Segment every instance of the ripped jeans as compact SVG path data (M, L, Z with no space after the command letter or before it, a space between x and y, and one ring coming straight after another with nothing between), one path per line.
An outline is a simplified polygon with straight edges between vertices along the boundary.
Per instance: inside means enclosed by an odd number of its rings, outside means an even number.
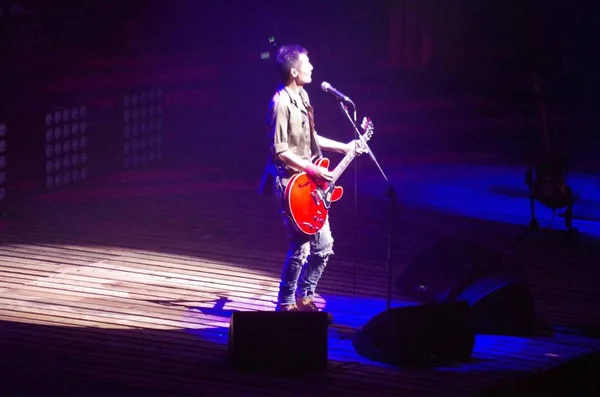
M314 295L315 290L330 257L333 253L333 240L328 217L322 228L314 235L310 236L296 230L286 212L282 209L281 213L289 243L288 251L283 266L278 297L278 304L295 304L295 296L301 297ZM276 177L276 188L278 198L281 202L287 181Z

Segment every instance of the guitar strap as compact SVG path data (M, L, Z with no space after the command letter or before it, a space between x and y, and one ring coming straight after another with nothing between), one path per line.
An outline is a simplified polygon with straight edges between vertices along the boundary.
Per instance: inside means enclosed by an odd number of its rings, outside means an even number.
M311 135L311 149L312 161L322 158L323 156L320 146L318 144L316 137L315 121L314 114L314 108L310 104L305 95L304 88L300 92L300 96L307 111L308 116Z

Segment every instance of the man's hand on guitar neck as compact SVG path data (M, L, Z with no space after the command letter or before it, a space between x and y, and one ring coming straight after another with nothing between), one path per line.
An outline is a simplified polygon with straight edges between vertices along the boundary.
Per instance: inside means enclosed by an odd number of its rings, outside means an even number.
M355 149L356 149L356 154L359 155L363 154L368 152L368 149L364 143L359 139L355 139L345 144L344 151L345 155L346 154L350 152Z
M323 180L327 182L332 182L334 178L332 173L326 168L318 166L310 162L305 168L305 172L313 179L319 179Z

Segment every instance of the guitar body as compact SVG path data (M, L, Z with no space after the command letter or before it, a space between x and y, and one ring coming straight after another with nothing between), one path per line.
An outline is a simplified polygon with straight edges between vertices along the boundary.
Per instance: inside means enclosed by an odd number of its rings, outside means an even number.
M290 178L284 193L284 208L297 230L307 235L313 235L323 228L326 221L331 204L341 199L343 192L343 188L335 185L336 181L356 156L358 146L364 147L373 134L373 122L365 116L361 125L364 131L357 143L357 147L347 152L344 158L332 172L332 182L312 179L306 172L299 173ZM315 165L329 170L330 162L326 157L316 161Z
M323 226L327 218L329 209L331 203L339 200L343 194L343 188L326 182L317 182L304 172L294 175L289 181L284 194L285 208L297 229L307 235L315 235ZM315 165L329 169L330 161L326 157L315 162Z

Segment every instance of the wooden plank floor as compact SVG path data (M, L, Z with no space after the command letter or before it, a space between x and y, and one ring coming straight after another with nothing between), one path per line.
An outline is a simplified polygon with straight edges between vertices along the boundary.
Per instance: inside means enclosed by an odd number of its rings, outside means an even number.
M471 363L432 369L395 368L357 356L346 334L385 309L387 241L385 202L363 196L355 205L351 197L339 206L332 224L336 238L335 254L319 287L318 304L334 314L337 324L331 328L329 344L330 372L321 376L292 379L238 373L230 370L225 359L229 317L233 311L273 310L285 245L272 200L256 196L254 183L219 181L198 182L195 173L167 172L131 173L84 187L31 198L13 217L3 222L0 250L0 344L2 348L1 373L8 381L7 394L87 394L327 395L353 394L412 395L474 395L600 350L600 340L564 333L529 338L478 335ZM416 209L398 234L394 252L394 276L398 275L418 252L445 235L491 242L513 260L526 263L539 312L550 324L577 324L585 316L570 308L596 304L599 296L590 293L599 271L592 269L580 277L586 283L561 285L561 274L559 244L552 245L554 270L539 260L539 252L549 250L540 238L515 243L515 227ZM409 303L394 291L393 306ZM381 209L370 213L355 210L366 206Z

